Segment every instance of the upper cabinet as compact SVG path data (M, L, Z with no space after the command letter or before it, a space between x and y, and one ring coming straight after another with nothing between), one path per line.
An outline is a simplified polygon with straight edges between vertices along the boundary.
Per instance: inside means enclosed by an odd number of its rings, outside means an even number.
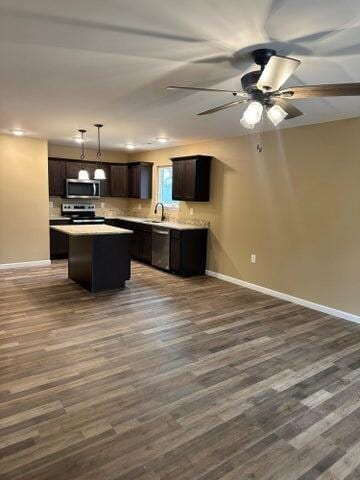
M48 165L49 192L49 196L64 196L65 192L65 181L66 175L65 177L66 164L65 160L61 159L53 158L49 158Z
M189 156L172 158L173 166L173 178L172 197L174 200L193 201L209 201L210 181L210 176L211 156L199 155Z
M110 195L116 197L124 197L124 198L128 197L128 164L112 164L110 167L110 172L111 184Z
M153 164L146 162L134 162L128 164L128 184L129 188L128 195L129 198L146 199L151 199L152 193L152 174Z
M106 180L100 180L100 193L101 197L108 197L112 196L117 197L147 199L151 199L152 183L152 170L153 164L146 162L135 162L127 164L111 164L103 161L102 166L105 172ZM69 160L53 158L49 158L48 164L49 180L49 196L65 196L65 182L66 178L70 178L77 179L81 164L79 160ZM89 173L90 179L94 178L95 169L97 168L97 162L84 162L84 167Z

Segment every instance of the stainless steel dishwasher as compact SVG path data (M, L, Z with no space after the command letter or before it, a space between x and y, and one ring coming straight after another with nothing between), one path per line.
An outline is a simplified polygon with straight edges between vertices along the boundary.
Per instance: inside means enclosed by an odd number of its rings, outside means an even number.
M152 226L152 265L166 270L170 270L170 229L164 227Z

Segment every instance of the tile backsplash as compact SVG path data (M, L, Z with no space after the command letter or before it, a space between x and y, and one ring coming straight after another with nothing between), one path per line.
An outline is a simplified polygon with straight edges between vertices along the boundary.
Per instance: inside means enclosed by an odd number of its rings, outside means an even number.
M134 201L128 202L127 199L106 197L106 198L99 200L90 200L88 201L82 200L78 203L94 203L96 208L96 214L100 216L109 217L116 217L127 216L143 218L158 218L159 214L155 216L151 201ZM208 227L210 226L210 222L204 218L188 217L184 216L177 210L167 209L166 207L165 212L166 220L171 222ZM49 217L52 219L61 217L61 203L73 203L75 202L57 197L50 197L49 204ZM138 208L140 204L141 209Z

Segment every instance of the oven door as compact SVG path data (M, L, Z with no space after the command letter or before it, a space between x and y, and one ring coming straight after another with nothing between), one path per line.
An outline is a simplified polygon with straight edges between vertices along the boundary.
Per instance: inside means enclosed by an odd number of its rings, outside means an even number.
M100 198L100 181L96 180L84 180L70 179L66 179L66 198L76 198L87 199Z

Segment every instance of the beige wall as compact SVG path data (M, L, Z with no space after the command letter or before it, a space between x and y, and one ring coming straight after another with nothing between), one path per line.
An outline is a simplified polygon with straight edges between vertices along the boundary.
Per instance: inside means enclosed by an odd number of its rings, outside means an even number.
M55 145L49 144L48 149L49 157L54 157L72 159L79 159L80 153L80 146L76 147L71 147L59 145ZM102 150L102 158L104 162L121 163L127 163L128 156L126 152L106 150ZM86 159L89 161L96 161L96 157L97 149L92 149L86 148Z
M21 138L5 135L0 135L0 150L1 154L0 167L0 264L45 260L49 260L49 233L48 192L47 141L43 140L27 138Z
M154 161L154 201L142 201L144 212L151 212L157 193L156 166L170 164L169 157L197 153L213 155L215 159L212 166L211 185L211 201L207 203L180 203L180 211L175 215L189 218L189 207L194 208L194 217L208 219L211 226L208 253L208 269L348 312L360 314L360 168L359 145L360 118L289 129L263 135L263 152L259 155L256 150L256 137L252 135L226 139L155 151L130 154L130 160ZM257 254L257 264L250 264L250 253ZM129 201L128 206L136 210L139 201Z

